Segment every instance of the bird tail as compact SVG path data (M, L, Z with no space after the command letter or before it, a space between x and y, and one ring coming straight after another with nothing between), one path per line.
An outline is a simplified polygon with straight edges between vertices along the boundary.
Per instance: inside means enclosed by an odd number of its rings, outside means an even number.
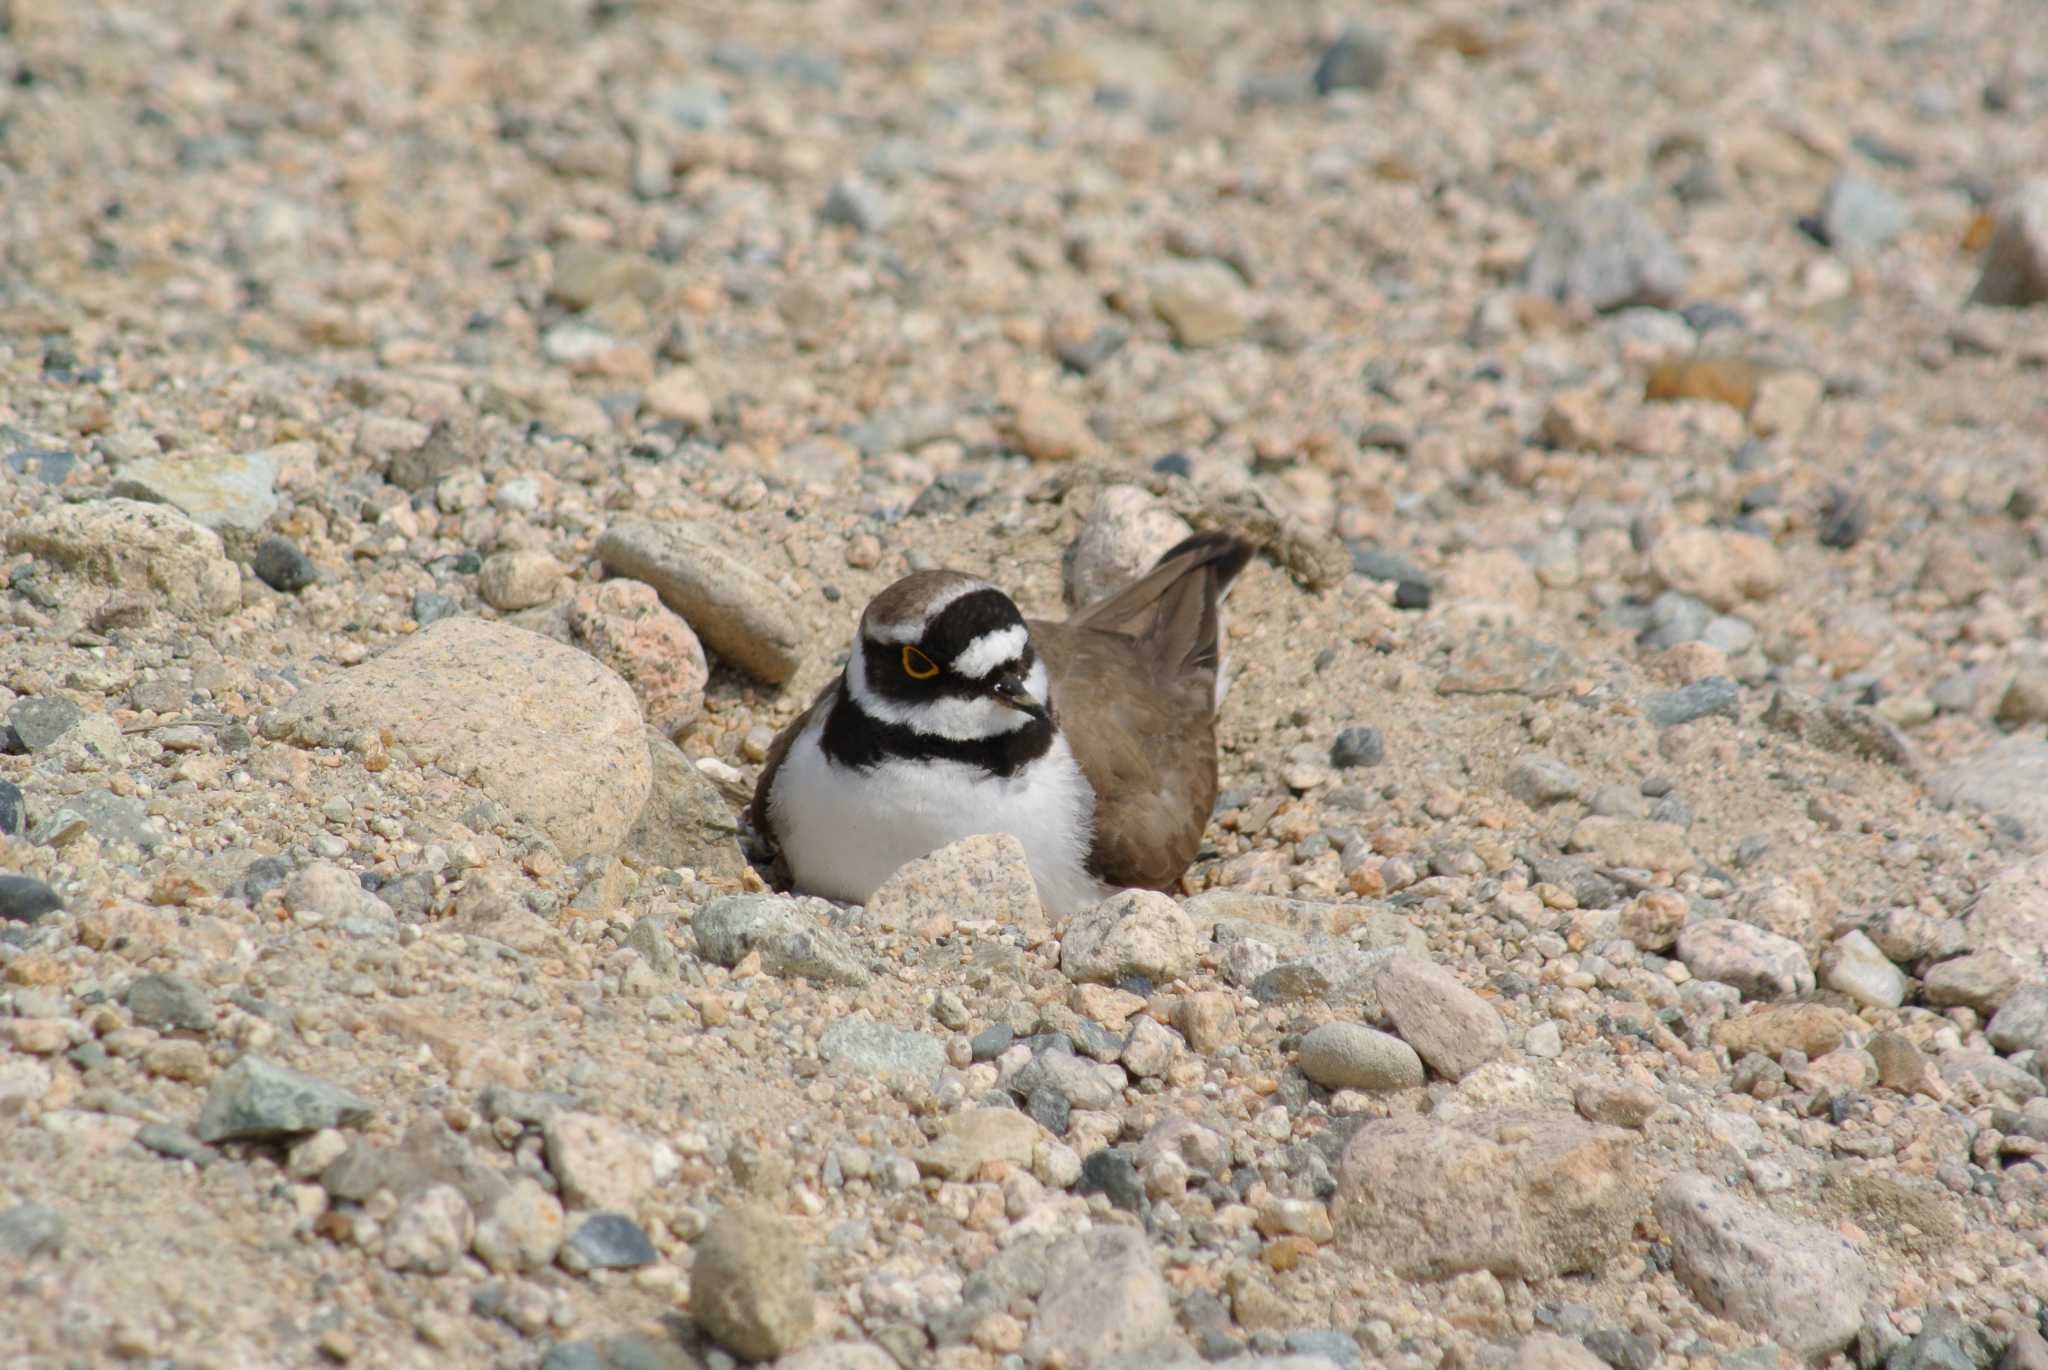
M1232 532L1212 531L1192 535L1164 553L1149 572L1126 588L1079 612L1070 622L1071 626L1122 633L1136 638L1164 673L1170 676L1218 670L1221 660L1221 605L1232 584L1252 556L1252 545Z

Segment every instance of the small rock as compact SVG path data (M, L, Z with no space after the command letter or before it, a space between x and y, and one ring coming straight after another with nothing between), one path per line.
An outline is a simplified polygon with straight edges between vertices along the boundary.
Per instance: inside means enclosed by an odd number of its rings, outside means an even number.
M796 606L782 590L745 563L725 553L697 526L678 523L622 523L612 525L598 541L597 552L608 573L650 583L712 650L744 670L774 685L784 682L797 668L808 636L801 628Z
M559 1183L563 1202L572 1209L633 1212L656 1182L654 1157L651 1145L635 1131L602 1115L565 1109L549 1115L541 1126L548 1168Z
M50 1206L34 1202L24 1202L0 1211L0 1256L15 1262L25 1262L39 1255L55 1255L63 1249L67 1234L67 1224L61 1212Z
M2048 1057L2048 983L2036 982L2018 988L2007 995L1986 1027L1986 1036L1995 1049L2010 1054L2031 1050Z
M1863 256L1888 245L1910 226L1911 214L1905 203L1885 188L1855 175L1840 175L1829 187L1816 219L1822 241L1844 256Z
M1771 372L1760 380L1748 417L1751 431L1759 437L1796 436L1805 430L1825 397L1825 385L1821 377L1802 369ZM1825 520L1819 536L1824 545L1842 547L1852 544L1861 533L1851 533L1845 520L1853 515L1845 506L1834 511L1832 522Z
M783 1355L813 1338L818 1320L818 1307L801 1246L788 1223L764 1209L734 1204L718 1211L697 1244L691 1272L690 1305L693 1318L712 1339L744 1359L758 1361Z
M1010 419L1009 432L1017 450L1035 461L1054 462L1071 460L1092 446L1094 440L1083 412L1061 396L1047 391L1035 391L1019 398Z
M1878 1083L1883 1087L1907 1095L1918 1093L1938 1098L1942 1092L1939 1079L1932 1065L1916 1044L1902 1034L1886 1030L1873 1036L1866 1046L1878 1070Z
M1632 1138L1628 1133L1565 1116L1484 1112L1449 1123L1425 1116L1369 1120L1354 1133L1343 1154L1331 1207L1340 1238L1361 1258L1410 1278L1435 1278L1476 1269L1535 1281L1578 1270L1598 1270L1627 1244L1640 1207Z
M1156 563L1160 556L1192 533L1189 525L1151 493L1131 485L1107 485L1099 491L1063 564L1067 603L1077 608L1094 604L1133 583Z
M1338 90L1374 90L1383 83L1391 62L1390 45L1383 33L1350 23L1320 55L1314 69L1312 80L1317 95L1326 96Z
M1151 269L1146 276L1153 310L1168 327L1178 345L1191 350L1233 340L1243 334L1250 324L1250 309L1241 280L1231 269L1211 259L1166 262Z
M1182 1037L1154 1019L1140 1015L1132 1021L1117 1058L1131 1076L1141 1078L1157 1077L1164 1074L1183 1046Z
M1063 1051L1046 1050L1038 1053L1009 1080L1009 1088L1015 1093L1033 1101L1045 1092L1055 1095L1070 1108L1112 1110L1120 1104L1126 1080L1125 1073L1117 1066L1098 1062Z
M513 612L536 607L552 599L564 573L561 565L545 552L522 550L496 553L485 560L479 573L479 593L486 603L503 612Z
M20 787L11 781L0 780L0 836L18 836L23 833L25 825L25 797ZM0 908L4 908L4 899L0 899Z
M161 1123L146 1123L136 1132L135 1141L148 1150L171 1159L189 1161L199 1168L205 1168L219 1158L221 1153L216 1149L202 1144L185 1129Z
M2048 176L2026 181L1996 206L1993 216L1995 225L1978 280L1969 298L1972 303L1999 306L2024 307L2048 301Z
M1673 1271L1705 1309L1808 1360L1847 1345L1862 1324L1861 1308L1876 1292L1869 1266L1843 1238L1825 1227L1786 1218L1736 1196L1697 1172L1683 1172L1667 1180L1658 1191L1654 1213L1673 1244Z
M1861 756L1906 768L1913 764L1912 748L1898 728L1872 709L1816 699L1793 690L1779 687L1760 719L1767 728L1807 742L1823 750Z
M1994 712L1994 721L2009 728L2018 728L2048 720L2048 669L2023 667L2014 676L2005 689Z
M1855 930L1836 940L1822 957L1820 983L1864 1005L1894 1009L1904 1002L1907 986L1906 976L1863 931Z
M1696 977L1733 985L1747 997L1769 1000L1812 991L1817 983L1804 951L1797 942L1749 924L1726 918L1690 924L1678 935L1677 956Z
M175 506L199 525L216 531L255 532L276 512L278 501L273 489L279 459L269 451L243 453L211 452L174 456L148 457L121 465L110 491L114 495Z
M144 593L184 619L205 620L232 610L240 604L240 573L225 554L220 537L169 506L115 498L76 504L54 504L14 522L5 536L9 552L31 555L107 587Z
M1716 716L1739 719L1739 689L1733 680L1725 676L1711 676L1674 689L1650 696L1643 701L1643 714L1657 727L1673 727L1705 717Z
M139 977L131 983L124 997L124 1002L135 1022L148 1027L209 1033L215 1026L216 1016L206 992L189 979L174 973L153 973Z
M1823 1003L1761 1005L1739 1017L1732 1017L1714 1025L1711 1031L1712 1041L1728 1050L1732 1060L1752 1052L1776 1059L1796 1050L1809 1058L1819 1058L1839 1049L1852 1038L1861 1036L1864 1028L1855 1015Z
M762 967L771 974L800 977L824 983L860 987L871 978L852 947L819 920L831 910L826 902L769 895L722 895L701 910L692 924L700 953L713 963L731 967L751 953L759 953Z
M1420 1087L1426 1079L1422 1061L1412 1046L1398 1038L1359 1024L1332 1021L1315 1028L1302 1039L1297 1063L1309 1079L1329 1089L1355 1089L1373 1091Z
M643 409L657 419L671 420L689 431L703 431L711 426L714 413L713 401L703 379L695 369L687 366L678 366L661 373L642 390L641 399Z
M846 177L832 185L819 211L819 218L825 223L843 225L864 234L882 232L894 218L894 209L883 191L858 177Z
M942 1134L914 1158L921 1172L952 1181L972 1181L986 1165L1000 1162L1028 1170L1037 1145L1046 1138L1043 1130L1032 1119L1014 1109L1003 1107L970 1109L948 1116Z
M1772 598L1783 588L1787 575L1781 555L1769 541L1748 533L1697 526L1678 529L1659 538L1649 551L1648 568L1662 586L1684 592L1726 613L1748 601Z
M1158 984L1180 978L1193 970L1200 951L1200 935L1193 922L1172 898L1154 891L1133 889L1120 892L1074 918L1063 931L1061 946L1061 970L1071 980L1113 983L1139 976Z
M387 1268L430 1274L447 1274L468 1250L474 1233L474 1219L466 1199L455 1186L434 1185L402 1201L392 1216L386 1234L382 1257Z
M1008 833L989 833L961 839L913 861L898 870L869 896L865 906L871 916L913 927L933 916L993 920L1012 927L1043 926L1045 913L1020 841Z
M1503 787L1508 794L1533 808L1538 808L1577 796L1584 784L1578 773L1557 758L1541 754L1519 757L1505 775Z
M633 1269L655 1264L660 1256L645 1230L623 1213L593 1213L581 1222L560 1250L559 1259L564 1268L581 1274L591 1269Z
M1071 1365L1085 1365L1150 1348L1172 1329L1173 1315L1169 1287L1156 1269L1149 1244L1141 1231L1121 1226L1100 1226L1058 1242L1045 1256L1046 1279L1023 1349L1026 1360L1037 1365L1058 1358Z
M63 908L63 901L48 884L36 878L0 873L0 921L32 923L47 913Z
M618 578L579 588L569 602L568 625L576 641L631 686L646 722L667 737L677 737L691 728L701 718L708 667L703 648L687 622L663 605L654 587L632 579Z
M472 1243L476 1253L494 1272L517 1273L543 1268L554 1261L562 1241L565 1225L562 1204L537 1181L528 1176L517 1176L487 1210L483 1221L478 1224Z
M371 1105L349 1091L254 1055L244 1054L213 1080L193 1134L205 1144L233 1140L268 1140L340 1126L360 1125L374 1116Z
M1976 952L1941 962L1924 972L1922 996L1927 1003L1937 1007L1964 1006L1988 1018L2021 983L2024 973L2020 963L2002 951L1994 949Z
M1385 750L1384 739L1380 729L1368 726L1351 726L1340 731L1332 745L1330 755L1331 765L1339 769L1367 768L1379 765L1384 758Z
M946 1066L945 1046L930 1034L854 1019L840 1019L825 1030L819 1041L820 1058L846 1076L871 1076L887 1084L901 1086L929 1086Z
M318 570L292 540L274 535L258 545L251 566L258 579L280 593L295 593L318 582Z
M1591 195L1549 220L1523 269L1522 284L1531 293L1574 307L1604 312L1636 305L1667 307L1683 292L1690 273L1683 259L1659 227L1641 209L1608 195Z
M62 695L31 696L16 700L7 712L6 722L22 748L32 754L49 749L81 722L82 712L74 701Z
M2048 1370L2048 1338L2035 1328L2022 1326L2008 1345L1998 1363L1998 1370ZM2044 298L2048 298L2048 292L2044 292Z
M1409 956L1396 955L1380 966L1373 984L1383 1008L1399 1034L1431 1068L1448 1079L1457 1080L1500 1055L1506 1045L1506 1029L1494 1007L1460 983L1449 970Z
M1641 1130L1664 1102L1656 1091L1644 1085L1590 1082L1578 1087L1574 1094L1574 1103L1579 1113L1590 1122Z

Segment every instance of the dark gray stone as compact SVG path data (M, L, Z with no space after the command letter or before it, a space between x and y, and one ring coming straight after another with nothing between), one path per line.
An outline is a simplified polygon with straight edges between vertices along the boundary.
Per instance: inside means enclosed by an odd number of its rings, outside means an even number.
M975 1034L970 1040L972 1060L977 1063L992 1060L1008 1049L1015 1039L1015 1032L1008 1024L996 1023Z
M447 595L431 591L419 591L414 594L411 610L414 621L423 628L442 619L457 615L462 611L458 601Z
M1384 736L1379 728L1368 726L1351 726L1340 731L1332 745L1330 755L1332 766L1341 769L1371 767L1380 764L1385 754Z
M20 836L25 830L25 802L23 793L17 785L10 781L0 780L0 836Z
M1101 1192L1106 1195L1115 1207L1134 1213L1140 1212L1144 1203L1143 1187L1131 1158L1120 1149L1103 1147L1083 1160L1081 1177L1076 1186L1077 1192L1084 1194Z
M263 541L257 548L252 564L253 571L265 584L282 593L295 593L317 582L318 572L311 562L291 540L276 535Z
M768 895L743 894L719 897L698 913L692 925L701 955L720 965L731 967L751 953L759 952L763 968L772 974L854 987L867 984L869 975L850 946L839 935L821 924L818 915L830 908L821 901L802 901Z
M1061 1092L1048 1085L1032 1090L1026 1098L1025 1113L1056 1136L1064 1136L1070 1124L1071 1105Z
M1739 719L1739 687L1730 677L1711 676L1677 688L1651 695L1643 701L1644 715L1658 727L1672 727L1709 716Z
M265 856L252 861L229 891L236 897L253 906L267 893L282 886L290 878L291 870L289 862L281 856Z
M1615 1370L1647 1370L1659 1361L1659 1349L1644 1338L1624 1329L1603 1326L1586 1333L1582 1339L1584 1346Z
M8 711L7 721L23 748L32 753L41 751L53 745L68 731L80 721L82 714L77 704L62 696L31 696L18 699Z
M560 1258L566 1268L632 1269L651 1265L659 1259L658 1253L644 1230L629 1217L614 1211L590 1215L571 1233Z
M642 867L689 867L703 879L736 880L746 865L738 843L739 826L731 805L714 783L700 772L670 739L651 727L646 730L652 773L651 792L621 849L621 856Z
M124 1003L138 1024L155 1028L210 1032L216 1024L215 1013L206 991L188 979L174 972L146 974L131 983L124 997Z
M13 875L0 875L0 921L33 922L45 914L63 907L63 902L51 887L43 881L29 877Z
M372 1105L349 1091L254 1055L243 1055L216 1078L210 1088L194 1133L203 1142L276 1139L342 1125L359 1125L374 1116Z
M136 1142L148 1150L172 1159L190 1161L203 1168L219 1158L219 1151L200 1142L188 1130L163 1123L145 1123L136 1134Z
M1382 84L1390 67L1390 46L1385 36L1373 30L1355 24L1347 26L1319 57L1312 78L1317 94L1325 96L1342 89L1372 90Z

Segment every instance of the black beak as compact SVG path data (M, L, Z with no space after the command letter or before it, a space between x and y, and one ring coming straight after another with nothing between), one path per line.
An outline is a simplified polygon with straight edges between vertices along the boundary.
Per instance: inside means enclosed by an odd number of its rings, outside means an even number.
M1047 707L1027 690L1020 675L1013 672L1005 672L996 678L991 688L993 696L1006 705L1039 720L1049 719Z

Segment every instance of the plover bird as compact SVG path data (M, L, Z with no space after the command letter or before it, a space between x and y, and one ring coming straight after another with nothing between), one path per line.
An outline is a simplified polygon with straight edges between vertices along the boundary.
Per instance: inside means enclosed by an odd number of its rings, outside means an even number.
M1218 789L1214 719L1223 691L1220 606L1253 549L1236 536L1213 531L1183 540L1136 583L1060 623L1025 619L1005 592L976 577L948 570L918 572L893 583L866 606L842 675L775 739L749 808L754 831L778 852L796 890L860 903L904 864L969 835L1008 832L1020 841L1044 905L1057 916L1079 911L1120 888L1169 889L1195 857Z

